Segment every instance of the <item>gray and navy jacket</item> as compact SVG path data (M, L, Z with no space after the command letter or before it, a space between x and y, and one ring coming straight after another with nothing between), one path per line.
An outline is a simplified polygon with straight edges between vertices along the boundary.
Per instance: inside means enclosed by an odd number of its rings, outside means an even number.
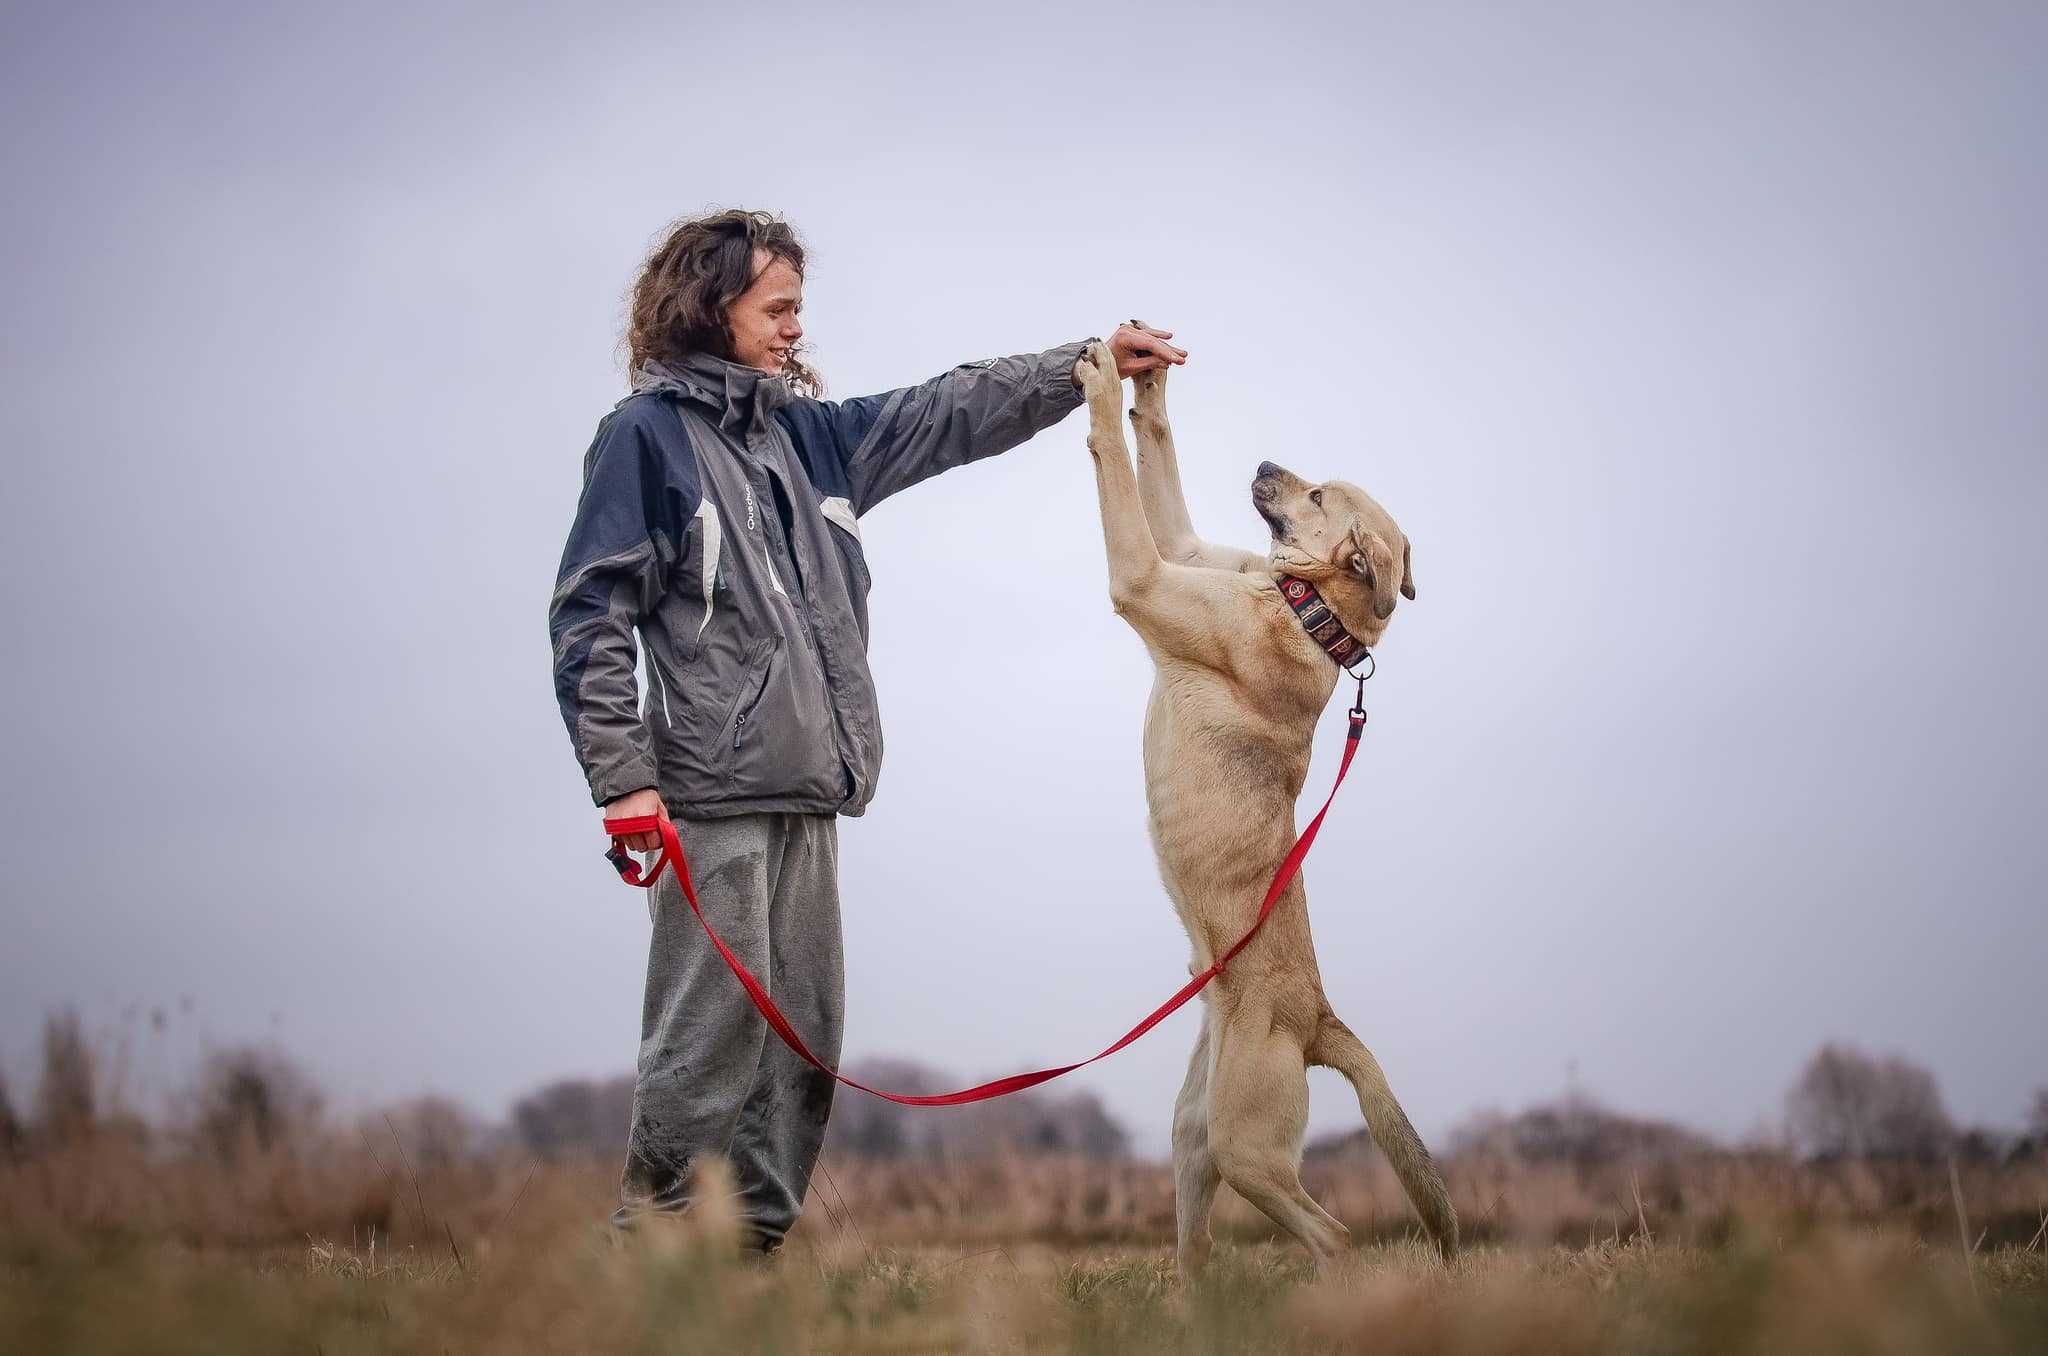
M704 818L759 812L861 814L874 793L883 746L875 691L866 655L869 579L858 518L885 498L944 470L1005 451L1061 419L1081 402L1070 376L1084 340L1044 352L967 364L915 387L838 403L794 397L781 379L704 354L637 373L634 392L601 421L584 463L584 485L549 608L556 690L571 739L597 804L655 786L672 814ZM644 648L649 691L642 697L636 676L635 629Z

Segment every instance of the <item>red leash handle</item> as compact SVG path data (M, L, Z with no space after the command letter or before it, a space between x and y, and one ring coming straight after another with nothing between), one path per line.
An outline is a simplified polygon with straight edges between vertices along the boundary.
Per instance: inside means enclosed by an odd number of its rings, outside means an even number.
M1367 720L1361 707L1353 707L1340 766L1329 795L1278 866L1250 929L1209 967L1190 979L1185 985L1111 1045L1091 1057L1068 1065L1015 1074L956 1092L919 1096L891 1093L851 1080L823 1062L810 1050L765 987L715 931L702 909L675 827L666 816L608 818L603 825L613 840L607 856L627 884L651 889L664 869L673 864L682 893L707 935L771 1029L803 1060L843 1084L898 1104L913 1106L954 1106L996 1098L1042 1084L1121 1051L1196 996L1252 941L1301 867L1350 768ZM658 831L662 843L660 855L646 871L626 852L624 837Z

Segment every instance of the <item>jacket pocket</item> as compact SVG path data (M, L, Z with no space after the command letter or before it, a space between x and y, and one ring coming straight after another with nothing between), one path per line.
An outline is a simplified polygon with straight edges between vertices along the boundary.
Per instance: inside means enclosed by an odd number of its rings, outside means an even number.
M737 767L739 752L748 735L749 722L753 720L772 682L774 656L780 642L775 638L766 638L755 643L749 650L745 676L734 696L719 737L717 756L723 767L726 781L730 783Z
M863 596L872 585L866 562L857 518L848 500L839 496L822 500L819 513L829 525L830 533L851 576L858 586L857 592Z
M849 511L842 521L840 516L827 514L827 535L836 551L846 578L845 597L856 624L860 643L865 648L869 638L868 596L871 586L871 578L858 532L849 526L853 521ZM814 605L820 600L814 595Z
M859 539L835 526L828 529L846 567L853 595L864 601L871 588L871 577Z

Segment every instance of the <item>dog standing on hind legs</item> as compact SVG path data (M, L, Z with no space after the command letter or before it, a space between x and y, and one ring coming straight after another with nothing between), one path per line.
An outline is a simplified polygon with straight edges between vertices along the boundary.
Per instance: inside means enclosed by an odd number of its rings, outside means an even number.
M1407 540L1384 510L1356 486L1336 481L1315 485L1266 462L1253 482L1253 503L1272 531L1266 557L1201 541L1189 522L1164 404L1164 370L1138 375L1131 417L1138 447L1136 475L1122 429L1122 386L1108 348L1097 342L1082 356L1075 373L1086 394L1113 606L1140 635L1156 665L1144 730L1144 762L1151 831L1164 883L1192 942L1194 973L1206 968L1248 928L1275 868L1295 841L1294 808L1306 776L1313 732L1340 675L1339 665L1308 632L1282 593L1278 576L1308 581L1352 638L1369 646L1382 636L1400 595L1414 598ZM1210 1250L1209 1216L1218 1184L1224 1181L1306 1247L1320 1266L1346 1243L1349 1232L1306 1193L1297 1177L1308 1106L1306 1067L1335 1067L1352 1084L1371 1132L1440 1253L1448 1259L1457 1246L1457 1219L1436 1166L1396 1100L1375 1057L1333 1013L1324 994L1310 935L1303 880L1295 878L1260 933L1203 992L1203 1021L1172 1124L1179 1263L1186 1276L1199 1272Z

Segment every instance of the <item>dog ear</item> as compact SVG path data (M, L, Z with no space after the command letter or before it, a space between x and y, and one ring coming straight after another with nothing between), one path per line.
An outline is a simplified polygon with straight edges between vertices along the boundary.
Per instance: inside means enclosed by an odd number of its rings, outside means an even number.
M1377 534L1363 530L1361 524L1354 524L1351 534L1353 550L1348 566L1366 585L1374 600L1374 614L1381 621L1388 619L1394 610L1396 584L1392 572L1393 559L1391 550Z
M1375 573L1368 547L1368 536L1360 520L1354 519L1340 548L1339 565L1361 578L1370 590L1376 586Z
M1400 588L1401 595L1411 601L1415 600L1416 592L1412 572L1412 545L1404 535L1402 557L1402 578Z

